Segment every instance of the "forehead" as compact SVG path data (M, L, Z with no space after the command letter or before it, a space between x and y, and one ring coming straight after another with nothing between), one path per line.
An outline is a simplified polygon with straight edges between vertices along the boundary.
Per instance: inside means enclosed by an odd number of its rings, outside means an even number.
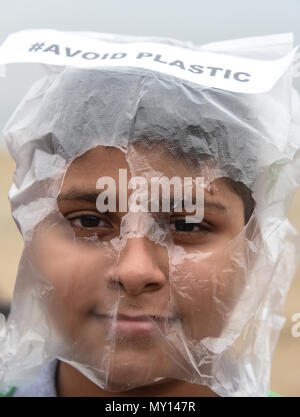
M81 156L77 158L69 165L65 180L70 181L74 180L78 181L82 178L94 180L94 179L104 175L113 177L118 176L118 169L127 169L129 175L141 175L149 173L161 175L165 175L169 177L178 176L182 177L187 176L213 176L213 170L208 161L203 161L203 165L200 165L196 168L193 164L189 164L187 158L177 157L170 155L167 148L161 145L156 145L149 148L143 144L136 143L128 148L126 152L118 148L109 146L98 146L89 150Z
M213 167L205 160L202 165L197 168L188 165L186 159L176 159L168 154L165 148L159 145L154 148L149 149L142 144L136 144L130 147L126 153L120 149L115 147L97 146L74 160L69 166L65 176L61 194L68 193L70 190L95 192L98 179L105 176L113 178L118 185L119 179L119 169L127 169L129 181L131 176L144 176L149 177L154 176L167 176L169 179L175 176L182 177L195 177L204 176L205 182L209 182L209 187L205 189L205 200L212 199L221 202L228 202L241 204L242 200L226 183L222 178L215 178Z

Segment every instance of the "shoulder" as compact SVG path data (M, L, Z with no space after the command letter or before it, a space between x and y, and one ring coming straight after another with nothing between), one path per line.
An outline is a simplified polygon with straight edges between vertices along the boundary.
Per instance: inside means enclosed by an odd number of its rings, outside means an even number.
M13 397L15 392L17 389L16 387L12 387L8 392L4 393L1 393L0 391L0 397Z
M13 394L9 396L18 397L57 397L56 386L56 371L58 363L58 360L54 360L46 365L42 370L39 376L30 384L19 388L15 388Z

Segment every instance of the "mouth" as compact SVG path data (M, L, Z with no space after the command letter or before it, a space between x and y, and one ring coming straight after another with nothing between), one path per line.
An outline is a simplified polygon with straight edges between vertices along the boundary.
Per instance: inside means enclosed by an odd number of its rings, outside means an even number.
M94 312L93 316L104 323L106 323L118 336L129 337L147 337L151 336L160 329L161 329L167 324L173 323L179 319L176 317L167 317L152 315L144 315L134 316L122 314L117 314L116 316L101 314Z

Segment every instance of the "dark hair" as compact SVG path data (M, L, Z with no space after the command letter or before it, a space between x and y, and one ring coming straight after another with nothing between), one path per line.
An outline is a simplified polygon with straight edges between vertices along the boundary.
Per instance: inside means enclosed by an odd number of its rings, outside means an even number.
M150 150L152 149L159 159L159 153L158 148L161 147L162 151L169 156L175 161L184 161L186 165L192 168L197 168L204 164L213 167L220 165L214 156L203 152L204 150L201 145L201 141L206 143L221 137L224 133L224 129L220 123L215 123L215 129L209 133L201 128L201 126L189 126L185 129L178 129L174 132L168 132L160 126L153 131L146 130L133 142L141 144ZM230 163L230 159L229 155L222 155L227 158L227 163L222 162L222 178L227 186L242 199L244 206L244 218L245 224L247 224L255 208L255 201L252 196L252 191L241 181L236 181L225 175L231 175L235 172ZM194 138L194 143L188 140L190 132ZM197 138L199 139L197 144Z
M254 210L255 206L255 201L252 196L252 191L243 183L239 181L235 181L225 176L224 180L225 182L233 192L240 196L243 201L244 205L244 218L245 224L247 224Z

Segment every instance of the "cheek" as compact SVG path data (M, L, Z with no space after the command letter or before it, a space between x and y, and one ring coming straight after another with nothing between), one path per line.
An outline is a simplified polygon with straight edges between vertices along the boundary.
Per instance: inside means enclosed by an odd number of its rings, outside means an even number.
M36 266L38 273L46 282L51 284L52 290L48 299L53 308L57 308L65 313L79 317L87 313L105 296L106 282L103 278L104 272L108 268L112 261L112 250L108 251L105 247L90 243L84 243L67 238L56 232L46 232L36 237L33 252L33 261Z
M231 312L239 297L244 285L244 270L238 266L235 253L223 248L215 251L206 253L194 252L193 262L190 258L185 260L173 270L171 280L174 293L174 300L178 309L182 315L185 330L187 337L198 340L208 336L218 336L224 327Z

